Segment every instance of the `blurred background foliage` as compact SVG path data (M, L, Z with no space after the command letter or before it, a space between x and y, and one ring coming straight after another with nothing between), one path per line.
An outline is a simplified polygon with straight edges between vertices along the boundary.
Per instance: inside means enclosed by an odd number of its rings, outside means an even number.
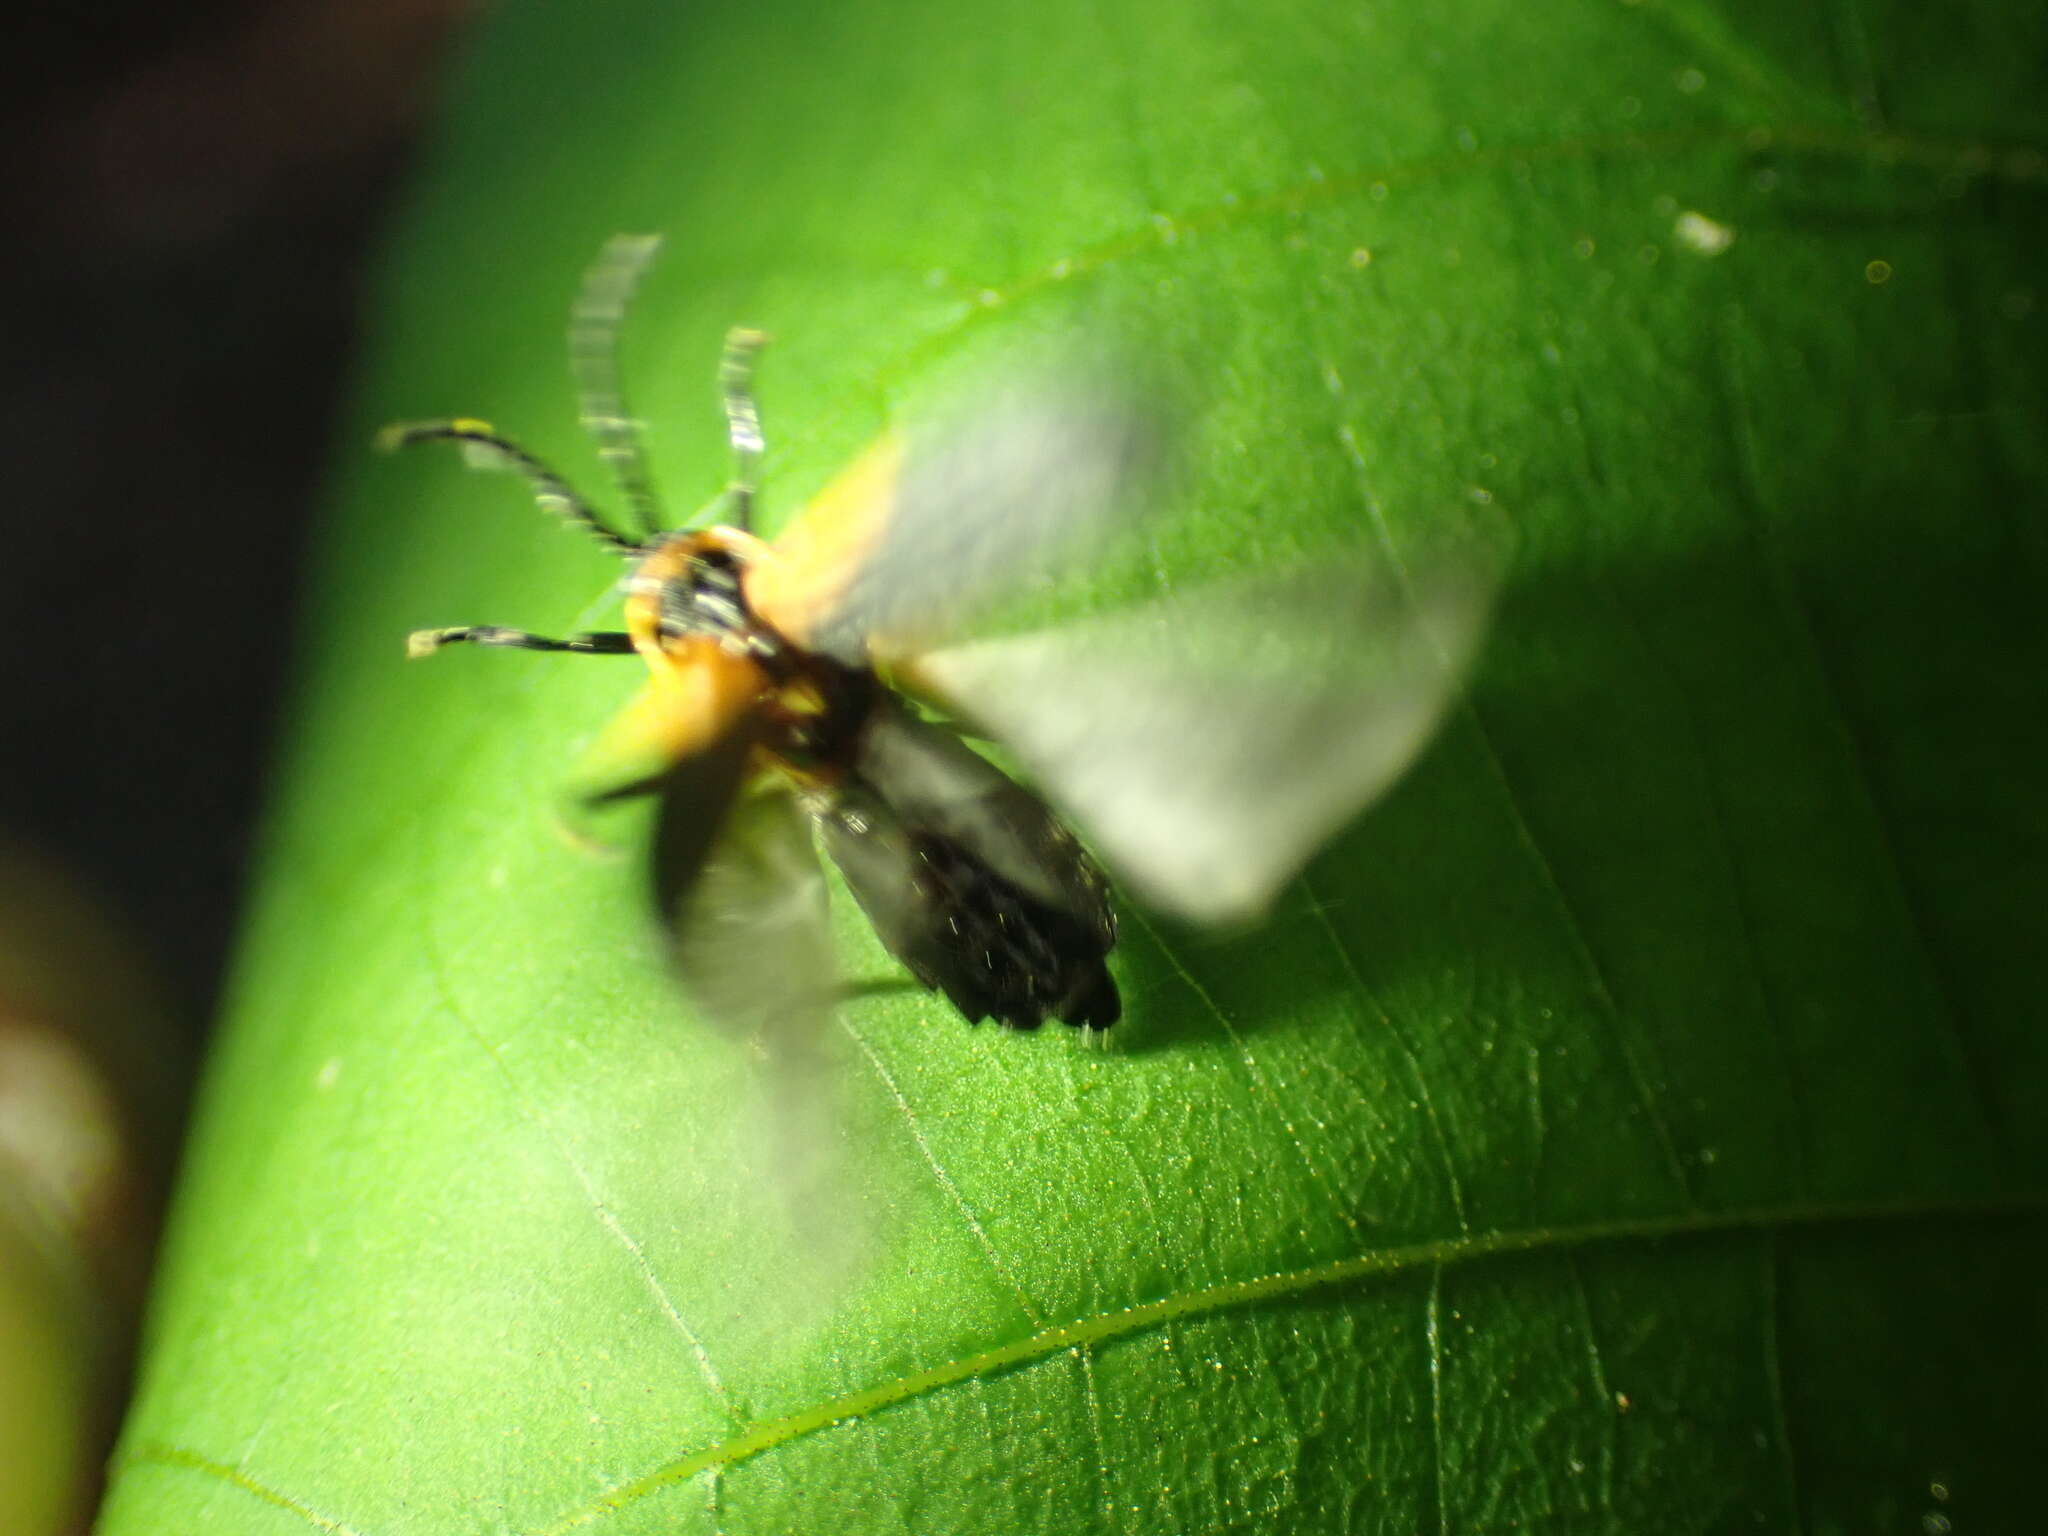
M138 913L193 1017L211 989L286 637L295 705L106 1530L969 1529L2027 1529L2042 1441L2041 1246L2048 1084L2033 971L2048 876L2042 567L2043 10L1653 4L1364 12L1331 5L981 9L885 0L841 8L505 7L468 41L453 100L373 267L357 255L446 10L276 8L146 50L75 112L38 100L36 281L20 283L18 633L23 784L9 810ZM1319 860L1263 932L1217 940L1128 917L1114 1048L965 1028L923 997L878 996L847 1010L826 1123L851 1260L824 1243L778 1185L774 1066L688 1024L648 958L632 871L563 849L544 810L574 749L632 685L599 661L480 655L400 666L400 637L427 623L603 623L611 566L528 511L516 486L427 456L371 462L362 445L389 417L477 411L595 485L561 366L563 314L583 262L621 228L669 237L627 337L628 370L679 515L723 478L709 367L726 324L769 327L770 527L884 425L1063 333L1139 338L1189 390L1188 477L1141 567L1102 572L1083 607L1367 539L1396 562L1477 528L1515 551L1470 700L1408 783ZM370 318L304 605L288 605L298 503L357 290ZM856 976L889 969L842 901L841 943Z
M0 763L0 1529L39 1535L88 1523L127 1381L129 1344L193 1076L240 906L240 887L293 643L300 561L335 392L349 356L364 254L437 81L447 33L464 7L444 1L223 0L170 6L39 7L14 17L0 71L0 175L10 222L0 261L0 449L10 480L0 521L0 685L7 703Z

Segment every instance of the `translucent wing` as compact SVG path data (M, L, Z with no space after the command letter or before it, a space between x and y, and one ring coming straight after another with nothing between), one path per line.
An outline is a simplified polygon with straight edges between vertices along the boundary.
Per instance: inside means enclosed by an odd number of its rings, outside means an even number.
M702 1014L718 1027L760 1044L769 1054L806 1048L825 1027L835 996L826 889L808 820L778 777L741 789L753 743L748 732L738 729L716 746L677 765L663 783L653 852L654 894L670 940L679 985Z
M797 1240L790 1261L802 1271L799 1289L823 1301L866 1260L870 1233L847 1184L839 1097L845 1064L833 1051L832 1017L839 995L828 923L826 885L807 817L779 776L749 778L751 741L738 731L719 747L677 766L663 788L654 849L655 895L666 920L678 985L704 1019L748 1046L758 1068L757 1088L732 1106L741 1123L742 1174L774 1190L779 1213Z
M1426 743L1449 705L1484 627L1490 583L1471 570L1446 570L1404 583L1363 560L1185 593L1093 621L938 651L904 669L903 681L943 701L1011 748L1042 791L1068 812L1112 871L1150 905L1200 922L1232 922L1257 917L1330 834L1394 781Z
M747 595L757 611L798 644L858 665L868 654L902 654L952 633L996 599L1048 583L1126 527L1147 501L1144 490L1162 438L1157 413L1083 375L1058 387L1045 381L989 402L955 422L884 440L823 492L775 546L775 557L749 572Z

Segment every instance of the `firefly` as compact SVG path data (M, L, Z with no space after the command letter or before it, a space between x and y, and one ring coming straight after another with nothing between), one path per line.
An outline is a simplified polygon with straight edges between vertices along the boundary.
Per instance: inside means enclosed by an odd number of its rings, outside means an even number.
M1092 620L986 638L976 626L1007 597L1052 583L1135 524L1158 483L1163 414L1097 382L1018 389L935 429L885 435L770 540L754 528L764 439L753 383L762 334L732 330L717 373L734 468L716 524L663 531L640 436L619 386L616 334L657 243L654 236L617 236L591 268L572 315L571 349L584 415L635 525L609 520L547 465L481 420L454 418L387 427L385 446L447 440L526 479L541 507L582 527L625 560L623 629L552 637L489 624L418 630L408 641L415 658L462 644L642 658L649 678L598 742L580 797L588 804L655 795L653 891L683 987L711 1019L754 1029L826 1008L835 994L820 843L890 954L971 1022L1108 1028L1123 1012L1109 960L1119 931L1107 868L1136 899L1171 916L1226 925L1259 916L1329 834L1395 779L1436 728L1482 629L1487 585L1465 574L1406 580L1355 556L1178 593ZM969 740L999 743L1033 787L1002 771Z

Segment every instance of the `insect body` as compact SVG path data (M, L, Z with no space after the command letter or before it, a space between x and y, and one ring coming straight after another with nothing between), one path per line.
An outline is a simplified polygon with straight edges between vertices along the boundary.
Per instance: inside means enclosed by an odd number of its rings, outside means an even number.
M867 668L804 649L758 612L749 596L750 573L775 567L775 551L740 529L717 528L667 537L641 560L627 583L627 634L655 671L657 706L670 729L702 708L708 717L689 728L693 737L743 729L727 711L747 711L742 738L795 795L884 943L929 988L941 990L971 1022L992 1016L1014 1027L1035 1028L1049 1016L1077 1025L1108 1026L1120 1015L1119 996L1103 962L1117 934L1104 879L1075 839L1040 801L965 746L955 734L920 718ZM672 911L687 899L691 860L668 858L659 865L663 906ZM699 818L704 808L669 795L672 814ZM671 742L680 755L699 743Z
M387 444L449 439L526 477L543 507L581 524L630 561L623 630L550 638L495 626L423 630L410 638L415 656L458 643L643 657L651 679L600 742L591 801L658 793L654 884L683 982L709 1017L753 1029L820 1017L835 993L815 840L822 842L887 948L972 1022L1113 1024L1122 1006L1105 962L1118 934L1105 876L1060 815L911 703L901 687L1003 743L1139 898L1172 916L1226 924L1259 916L1328 834L1396 778L1436 728L1482 630L1489 586L1467 561L1406 566L1344 554L1300 571L1168 594L1128 611L1053 629L961 641L1000 596L1043 582L1126 524L1157 434L1125 390L1067 387L1022 394L933 436L885 439L834 482L772 543L750 531L762 437L750 382L759 334L732 332L719 375L736 466L725 526L660 533L638 438L616 382L615 330L655 242L618 237L587 277L570 337L586 418L642 529L614 529L549 468L482 422L449 419L388 428Z
M733 973L735 947L751 954L777 925L761 920L776 903L814 906L812 880L744 877L753 847L719 839L725 807L757 779L815 828L883 942L927 988L943 991L965 1017L1033 1029L1052 1016L1078 1026L1108 1027L1122 1008L1104 961L1117 937L1106 881L1086 851L1045 804L883 685L868 662L866 618L855 628L847 599L861 576L847 561L885 553L875 506L895 489L888 447L779 546L749 531L760 437L749 381L758 334L731 335L721 376L740 472L729 494L735 524L636 537L608 526L560 477L481 421L407 423L387 430L386 444L457 440L526 474L543 504L583 524L635 563L625 582L625 630L550 638L490 625L419 631L408 642L415 657L458 643L644 657L653 675L646 691L621 719L601 757L640 767L591 795L601 801L649 791L663 796L655 891L676 934L682 976L709 1011L750 1022L787 987ZM645 483L611 376L610 336L578 332L586 407L634 502ZM617 313L653 246L621 239L591 273L579 312ZM789 843L788 828L765 830L758 814L745 828L751 842ZM757 956L764 968L787 968L788 951ZM815 932L784 936L815 950Z

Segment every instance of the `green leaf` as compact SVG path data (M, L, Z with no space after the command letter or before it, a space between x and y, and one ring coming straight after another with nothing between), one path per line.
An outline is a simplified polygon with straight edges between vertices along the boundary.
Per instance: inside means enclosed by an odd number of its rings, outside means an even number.
M935 1531L2024 1529L2041 1460L2048 1079L2036 962L2048 887L2043 367L2043 8L1610 4L966 6L861 0L840 7L508 6L479 40L370 305L378 331L348 424L281 790L103 1528L105 1532ZM461 651L408 667L402 637L422 625L501 621L555 633L610 618L615 561L532 513L515 482L367 447L390 418L482 413L594 488L560 355L567 300L605 237L630 228L670 237L627 332L627 371L677 518L715 495L726 472L711 372L727 324L764 326L771 527L893 416L1050 335L1137 326L1195 400L1187 503L1126 589L1284 563L1348 537L1413 552L1448 525L1511 528L1516 553L1471 695L1403 786L1324 853L1261 932L1216 939L1126 917L1126 1020L1103 1051L1067 1031L970 1030L923 993L883 993L848 1007L818 1099L825 1166L788 1179L773 1066L687 1019L652 957L634 865L591 859L551 834L548 808L576 749L636 685L634 662ZM843 900L838 941L851 976L894 973ZM821 1252L818 1199L846 1211L844 1252Z

